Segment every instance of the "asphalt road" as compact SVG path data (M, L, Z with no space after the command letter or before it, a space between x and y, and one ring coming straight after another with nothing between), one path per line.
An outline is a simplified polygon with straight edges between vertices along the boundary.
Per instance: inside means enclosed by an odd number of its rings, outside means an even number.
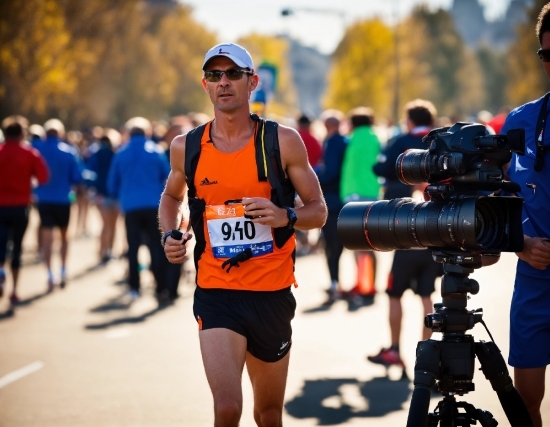
M212 401L201 363L196 322L192 315L193 272L189 271L180 284L181 297L171 306L159 308L153 296L152 277L146 269L142 271L143 297L132 303L122 282L126 267L125 260L114 260L105 266L97 265L97 237L73 238L70 250L68 287L46 294L46 272L35 256L36 217L35 213L25 240L24 264L20 282L21 303L13 313L9 313L6 295L0 302L0 427L171 427L204 427L213 425ZM299 286L294 292L299 306L293 325L294 334L283 424L288 427L325 426L405 426L412 390L411 380L402 380L399 368L386 369L368 362L365 357L388 345L387 298L383 291L392 253L378 253L377 293L373 305L358 307L341 300L328 308L322 306L329 279L323 255L316 254L298 258L296 270ZM471 297L468 308L483 307L485 320L505 358L508 352L508 316L515 264L514 254L504 254L498 264L477 270L472 276L482 285L479 294ZM404 297L404 320L401 347L409 378L413 378L416 341L420 338L422 319L420 300L408 292ZM477 368L474 378L476 391L459 398L492 413L502 426L509 425L496 395ZM245 371L242 427L253 427L251 388ZM352 287L354 272L352 252L345 252L342 261L342 281L345 288ZM88 223L92 237L99 231L98 217L92 206ZM480 324L471 331L476 340L490 340ZM547 395L543 403L543 420L550 425L550 400ZM120 228L116 248L117 254L123 250L123 234ZM434 394L429 408L433 410L440 397ZM147 264L147 252L141 251L140 258ZM440 300L439 286L433 300Z

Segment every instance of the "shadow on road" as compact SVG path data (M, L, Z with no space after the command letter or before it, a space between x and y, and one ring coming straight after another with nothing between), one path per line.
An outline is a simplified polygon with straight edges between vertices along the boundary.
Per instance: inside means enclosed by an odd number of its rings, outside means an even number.
M28 297L24 299L21 299L17 302L16 307L22 307L27 306L43 298L48 296L53 295L54 291L45 290L44 292Z
M97 272L103 270L106 266L108 264L99 262L100 263L96 264L90 266L84 270L76 274L69 277L69 280L77 280L82 278L86 276L91 273Z
M160 303L155 308L141 314L133 316L127 316L114 319L104 322L85 325L85 329L90 330L98 330L105 329L123 324L135 324L144 322L150 317L169 307L173 306L173 302L168 302L164 303ZM123 310L127 310L131 305L131 301L124 302L125 294L111 299L104 303L96 307L90 309L90 312L97 313L102 313L110 311Z
M119 295L109 299L108 301L90 309L89 311L92 313L102 313L112 311L123 310L127 310L131 305L131 301L127 297L126 292Z
M317 425L336 425L346 423L352 418L382 417L392 412L402 410L404 403L408 401L411 393L409 380L392 381L386 377L378 377L366 382L360 382L353 378L306 380L301 393L285 404L285 409L290 416L300 419L311 418L318 418Z
M307 309L302 312L305 314L310 314L314 313L323 312L330 310L332 306L336 304L340 301L347 303L349 312L354 312L358 310L363 307L368 307L374 305L374 296L368 297L362 297L358 296L354 297L347 297L347 296L343 298L330 303L325 302L318 306Z
M15 313L15 311L10 307L9 309L5 311L0 313L0 321L3 320L9 319L14 317Z

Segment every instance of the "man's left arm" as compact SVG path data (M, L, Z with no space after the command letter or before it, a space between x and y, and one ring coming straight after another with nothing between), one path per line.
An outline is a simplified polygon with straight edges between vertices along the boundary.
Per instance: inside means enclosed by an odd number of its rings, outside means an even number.
M318 179L308 160L306 148L299 134L293 129L279 125L279 141L282 165L304 205L294 209L297 217L294 228L304 230L320 228L324 225L327 215L327 210L324 198L322 194ZM289 222L287 210L276 206L269 200L256 197L243 197L242 201L245 208L245 213L253 218L252 222L268 225L274 228L285 227Z

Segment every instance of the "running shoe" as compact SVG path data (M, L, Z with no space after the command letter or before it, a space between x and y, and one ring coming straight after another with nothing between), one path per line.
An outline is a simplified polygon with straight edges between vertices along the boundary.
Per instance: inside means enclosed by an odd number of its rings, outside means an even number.
M12 293L10 297L10 301L11 305L16 305L20 301L17 295L18 294Z
M405 368L404 364L397 351L392 349L386 349L382 348L378 355L372 356L367 356L367 358L370 362L383 365L387 367L393 365L397 365Z
M328 295L326 302L325 300L322 305L327 306L331 305L335 302L340 299L342 299L342 293L338 290L333 289L329 289L326 291Z

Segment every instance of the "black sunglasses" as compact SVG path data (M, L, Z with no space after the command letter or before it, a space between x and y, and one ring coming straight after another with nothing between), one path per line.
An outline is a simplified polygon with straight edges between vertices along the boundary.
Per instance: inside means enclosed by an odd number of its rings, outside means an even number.
M537 53L539 57L542 62L550 62L550 49L545 49L539 48L541 49L538 49Z
M249 71L241 69L229 69L224 71L218 70L212 70L204 72L204 76L207 82L219 82L224 74L226 75L228 79L233 81L240 80L244 74L249 75L253 75L253 73Z

